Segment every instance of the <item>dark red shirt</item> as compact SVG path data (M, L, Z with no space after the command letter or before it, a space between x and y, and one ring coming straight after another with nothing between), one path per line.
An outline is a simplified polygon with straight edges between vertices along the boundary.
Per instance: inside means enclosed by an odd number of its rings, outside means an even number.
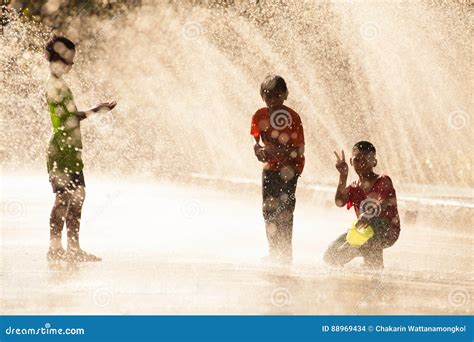
M367 193L361 188L359 181L355 181L346 188L347 199L347 209L354 207L357 218L359 218L361 214L361 210L369 210L369 215L373 214L378 217L385 220L388 224L388 237L397 240L400 230L400 221L397 206L396 192L389 176L385 175L379 175L372 187Z
M278 156L269 159L264 168L271 170L278 171L286 167L292 167L297 173L301 174L304 167L305 159L303 154L304 148L304 136L303 127L300 116L295 111L288 107L283 106L283 108L269 113L269 109L265 107L258 110L252 117L250 134L257 139L261 139L264 145L268 147L276 147L280 148L293 147L301 148L300 153L295 153L285 158Z

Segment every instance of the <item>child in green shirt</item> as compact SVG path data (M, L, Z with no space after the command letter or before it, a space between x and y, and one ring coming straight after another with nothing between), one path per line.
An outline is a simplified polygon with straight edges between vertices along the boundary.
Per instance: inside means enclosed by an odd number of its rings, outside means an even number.
M46 85L46 96L53 128L53 133L49 143L47 155L47 167L53 191L57 196L50 216L50 245L47 255L49 261L65 260L78 261L100 261L101 259L82 250L79 243L79 231L82 207L85 196L85 182L83 172L83 164L81 156L82 150L82 143L80 127L80 121L97 112L107 112L115 107L116 102L104 103L100 104L94 108L86 111L77 111L71 91L61 76L71 71L75 54L75 44L65 37L54 37L46 46L46 56L50 64L51 76ZM67 227L67 251L63 250L61 238L64 221Z

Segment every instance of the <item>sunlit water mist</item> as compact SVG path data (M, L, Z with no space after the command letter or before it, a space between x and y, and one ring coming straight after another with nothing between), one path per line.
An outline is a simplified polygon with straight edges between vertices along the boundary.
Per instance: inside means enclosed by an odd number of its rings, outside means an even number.
M328 209L298 198L293 238L294 262L291 267L271 267L259 261L266 252L266 239L262 219L259 213L260 195L254 192L235 191L231 197L220 189L204 189L200 186L145 182L111 181L90 177L81 228L81 243L84 248L101 256L103 262L74 265L48 265L45 259L48 235L47 218L51 193L42 176L10 175L1 190L7 201L2 201L1 262L2 285L0 308L2 314L352 314L473 314L472 233L445 229L437 229L421 224L404 224L399 242L384 252L384 272L371 272L360 267L362 260L358 258L341 269L331 269L322 263L325 247L352 221L353 213L338 208Z
M191 173L254 178L259 165L252 153L249 131L250 117L263 103L258 93L260 81L267 73L276 72L286 77L290 92L288 104L301 114L305 126L307 165L304 177L306 182L333 184L335 175L332 150L349 149L355 141L366 139L372 141L378 149L379 171L390 174L399 188L414 184L431 184L464 187L473 185L469 157L472 126L469 121L472 108L467 80L472 73L467 5L439 5L394 3L308 2L283 5L244 4L227 7L154 4L106 18L74 17L64 33L79 43L76 65L66 79L70 83L79 108L88 107L98 101L114 99L120 103L112 115L92 119L83 124L86 170L98 170L112 174L126 172L184 176ZM48 78L48 67L41 50L50 32L47 28L14 19L4 30L1 41L2 162L20 169L24 163L43 163L50 125L44 99L43 83Z
M349 149L356 140L370 139L378 148L380 171L391 175L399 194L401 212L408 192L415 200L423 183L430 185L429 192L441 194L434 186L442 186L443 195L470 197L472 205L470 150L472 104L466 77L471 73L467 5L387 4L296 1L289 5L250 4L222 7L211 5L153 4L104 18L88 17L73 18L64 33L79 44L76 63L67 78L80 109L108 99L120 102L112 115L97 116L84 121L82 127L86 170L88 190L81 230L83 247L103 257L103 263L73 269L48 269L45 260L51 195L46 173L45 152L51 129L43 88L49 70L41 49L52 32L48 28L14 18L0 36L0 86L2 164L17 174L8 173L2 188L2 269L4 289L0 309L3 313L160 313L367 314L472 313L472 232L470 220L463 230L452 229L459 202L455 202L448 213L441 202L430 202L430 216L437 212L446 219L442 229L402 219L402 235L396 245L386 251L385 270L382 274L365 274L356 260L343 272L326 269L321 259L326 246L353 221L353 212L318 205L299 188L294 231L295 262L292 269L268 269L258 262L267 250L258 190L239 183L229 190L171 184L162 178L183 180L196 173L209 180L224 178L259 180L259 166L253 154L249 130L251 116L263 103L258 94L260 82L268 72L283 74L291 90L288 104L301 114L305 127L308 163L301 181L320 185L332 200L336 177L332 149ZM105 179L122 174L153 175L160 183L146 181ZM273 296L280 290L292 302L276 306Z

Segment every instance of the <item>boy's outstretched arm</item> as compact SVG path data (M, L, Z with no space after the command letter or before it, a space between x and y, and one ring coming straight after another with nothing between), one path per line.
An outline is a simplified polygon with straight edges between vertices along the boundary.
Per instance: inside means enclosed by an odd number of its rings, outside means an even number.
M102 112L107 112L111 110L116 106L117 102L113 101L111 102L107 102L98 104L97 106L91 109L84 111L79 111L77 112L77 116L82 120L90 116L95 113Z
M345 160L345 156L344 151L341 151L341 156L339 156L337 152L333 151L336 156L337 160L335 165L340 174L339 176L339 180L336 192L335 198L335 202L338 207L343 207L347 203L347 199L346 186L348 174L348 166Z

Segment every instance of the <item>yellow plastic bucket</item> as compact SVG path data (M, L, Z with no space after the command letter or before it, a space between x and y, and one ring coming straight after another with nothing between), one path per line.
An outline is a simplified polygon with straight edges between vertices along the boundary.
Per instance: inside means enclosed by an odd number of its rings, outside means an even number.
M360 247L366 243L369 239L373 237L374 233L373 229L370 225L364 228L361 228L357 229L356 226L357 221L355 221L346 236L346 240L349 244L350 246L355 247Z

